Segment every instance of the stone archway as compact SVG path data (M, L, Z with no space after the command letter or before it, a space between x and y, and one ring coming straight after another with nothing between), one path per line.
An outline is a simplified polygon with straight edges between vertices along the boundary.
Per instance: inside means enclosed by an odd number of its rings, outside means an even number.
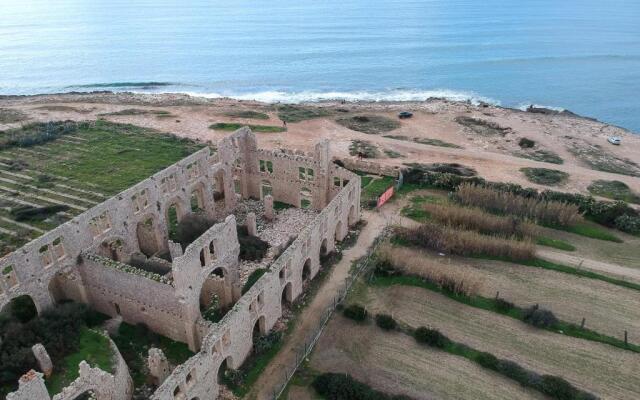
M321 243L320 250L320 256L324 256L328 254L328 239L326 238L325 237Z
M167 230L169 238L171 239L175 238L177 228L178 224L182 219L184 215L184 211L181 205L178 201L173 201L175 202L170 203L166 209L166 215L165 215L167 226Z
M358 217L356 212L356 208L353 204L350 208L348 216L348 224L351 226L358 222Z
M341 241L343 237L342 234L343 226L342 221L338 221L337 225L336 223L335 234L335 240L337 241Z
M305 262L302 269L302 280L303 284L310 280L311 276L311 260L309 257Z
M202 185L198 185L192 190L189 198L190 200L190 208L191 212L198 212L205 211L206 207L204 194L204 190Z
M254 345L256 341L256 340L263 336L267 333L266 328L266 320L264 316L260 316L255 322L252 331L252 338Z
M283 309L287 306L291 305L293 301L293 286L291 282L288 282L285 286L282 291L281 298L281 308Z
M217 377L218 383L222 383L226 381L225 380L228 371L234 369L233 366L233 359L230 355L228 357L224 359L218 368L217 375Z
M24 323L36 317L39 312L38 308L33 298L29 294L24 294L12 298L0 311L0 313L11 316Z
M138 222L136 229L136 235L138 242L138 246L140 250L145 256L150 257L160 252L161 250L156 230L156 222L154 216L150 216Z

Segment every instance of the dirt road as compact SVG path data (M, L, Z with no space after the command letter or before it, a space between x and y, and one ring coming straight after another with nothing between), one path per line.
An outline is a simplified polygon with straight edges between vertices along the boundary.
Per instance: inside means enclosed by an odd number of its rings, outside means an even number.
M354 246L344 251L341 261L335 265L329 276L320 288L310 304L303 310L293 331L280 351L269 364L255 383L246 398L259 400L272 399L274 391L283 383L285 368L291 370L295 363L296 355L305 344L306 340L311 337L319 324L327 309L333 302L348 275L353 261L364 255L385 226L392 222L399 209L399 203L392 203L377 211L364 211L362 216L367 222Z

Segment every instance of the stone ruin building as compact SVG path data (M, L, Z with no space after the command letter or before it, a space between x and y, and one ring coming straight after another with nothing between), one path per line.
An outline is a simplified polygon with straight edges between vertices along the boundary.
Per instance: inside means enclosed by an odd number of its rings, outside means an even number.
M144 324L153 331L188 345L196 354L169 372L162 354L150 356L153 370L159 370L158 387L151 398L159 400L205 400L219 397L218 373L223 368L238 368L252 351L254 335L269 333L283 313L284 307L302 293L304 284L315 276L320 266L320 256L334 250L335 244L348 234L348 226L358 222L360 213L360 177L332 163L327 140L316 145L312 154L282 150L258 149L255 135L247 128L242 128L218 143L215 153L208 146L50 231L0 260L0 310L18 296L29 295L40 312L62 300L81 302L103 313L131 324ZM239 259L240 248L235 227L245 203L252 201L265 208L258 220L274 219L273 201L295 206L295 210L310 212L294 236L272 252L267 271L246 293L242 294L243 280L247 273ZM53 396L53 400L71 400L87 390L98 400L130 399L133 385L127 367L112 342L116 356L116 370L112 375L81 362L80 377L60 393ZM169 239L170 220L175 217L179 220L193 211L194 205L218 222L184 249ZM8 396L9 400L49 400L41 373L33 370L21 377L19 389ZM213 294L228 310L220 322L214 323L203 318L201 309ZM151 273L128 264L135 257L153 261L167 269L165 273ZM248 211L244 217L251 233L256 214Z

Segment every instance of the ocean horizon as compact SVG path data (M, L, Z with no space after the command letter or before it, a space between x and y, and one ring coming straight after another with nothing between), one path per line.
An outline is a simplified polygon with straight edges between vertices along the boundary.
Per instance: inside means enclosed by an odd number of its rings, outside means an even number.
M335 1L241 1L230 3L218 1L102 1L62 0L54 4L41 0L26 3L11 0L0 3L0 95L23 95L102 90L153 93L182 93L199 96L288 103L330 100L363 101L419 101L435 97L475 103L483 102L519 109L532 105L573 112L640 133L640 3L616 0L605 3L591 0L557 3L549 0L522 2L490 0L481 4L465 0L343 2Z

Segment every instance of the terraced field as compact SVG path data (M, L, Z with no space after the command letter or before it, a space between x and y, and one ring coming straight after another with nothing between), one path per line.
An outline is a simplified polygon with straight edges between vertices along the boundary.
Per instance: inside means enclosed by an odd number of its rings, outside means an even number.
M535 391L524 388L509 379L483 369L471 361L417 344L413 338L399 332L391 333L385 332L371 324L365 325L357 324L337 314L332 320L320 340L310 362L310 367L319 372L340 372L347 373L377 389L391 393L408 395L416 399L505 400L509 399L544 399L545 397ZM296 390L292 390L288 399L298 399L291 396Z
M135 126L97 121L89 124L81 124L75 132L45 143L28 147L10 146L0 150L0 255L5 255L32 239L51 229L186 156L202 146L195 142ZM60 206L48 214L26 218L17 216L16 212L24 207L39 208Z
M420 288L394 286L389 288L369 288L365 295L371 312L382 312L393 314L397 320L415 327L420 326L428 326L438 329L452 340L466 344L482 351L487 351L499 357L515 361L525 367L538 372L561 376L580 388L591 392L603 398L620 399L637 399L640 388L640 354L585 340L572 338L528 326L519 321L487 311L480 310L461 304L442 295Z

